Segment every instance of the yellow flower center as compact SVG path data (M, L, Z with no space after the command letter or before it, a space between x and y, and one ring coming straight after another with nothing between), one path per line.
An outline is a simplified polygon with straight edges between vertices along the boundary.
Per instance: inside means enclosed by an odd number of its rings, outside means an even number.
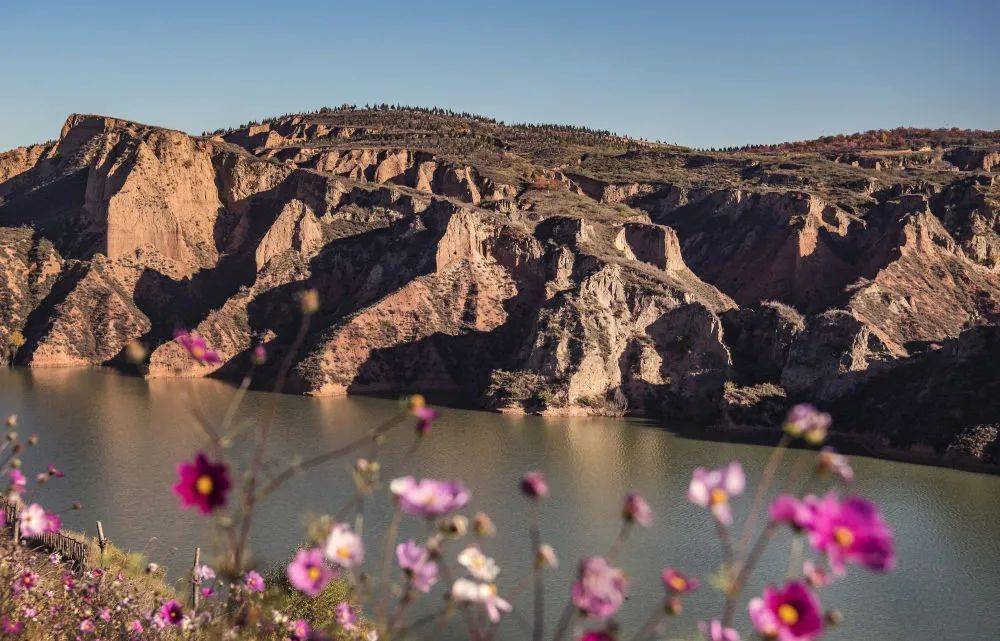
M834 532L834 537L837 543L842 547L846 548L851 546L854 541L854 535L847 527L837 527Z
M728 495L724 489L720 488L716 488L711 491L710 496L710 503L713 505L723 504L728 502Z
M785 624L790 626L796 624L799 619L799 614L795 607L787 603L786 603L779 606L777 613L780 620Z
M312 566L307 571L307 575L311 581L316 581L321 577L321 572L318 567Z
M199 477L196 482L195 487L196 490L199 494L207 496L211 493L214 487L214 483L212 478L207 474Z
M190 350L191 355L196 359L200 359L205 355L205 350L199 346L193 345Z
M498 590L495 584L490 583L489 585L488 583L488 589L491 596L495 596L498 594Z
M672 588L677 591L682 591L686 589L687 585L687 581L683 578L679 576L675 576L670 579L669 583Z
M345 559L349 559L351 555L351 551L349 547L345 546L341 546L337 548L336 553L339 558Z

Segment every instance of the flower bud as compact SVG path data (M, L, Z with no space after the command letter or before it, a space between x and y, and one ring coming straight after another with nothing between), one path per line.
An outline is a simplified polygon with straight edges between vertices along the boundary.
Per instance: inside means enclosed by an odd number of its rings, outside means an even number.
M495 524L489 516L482 512L478 512L473 519L473 527L476 535L482 537L491 537L495 536L497 532Z
M541 544L537 551L535 562L537 568L558 568L558 558L554 549L550 544Z
M15 427L18 422L18 417L15 413L11 415L6 418L6 427Z
M523 475L520 486L522 491L527 497L532 498L539 499L547 497L549 493L549 487L546 479L543 473L539 472L529 472Z
M839 625L843 622L844 616L840 610L832 609L827 611L825 615L826 620L829 624L834 626Z
M29 438L27 442L29 446L33 446L38 444L39 440L40 440L38 435L34 434L29 437Z
M253 349L251 353L251 360L252 364L257 366L265 364L267 360L267 353L266 349L262 344L258 344Z
M438 521L438 529L444 535L450 538L460 538L464 536L468 533L468 519L463 515L458 514L442 519Z
M143 363L147 356L147 349L142 343L136 340L131 340L126 344L125 355L127 360L134 364L138 365Z
M18 433L15 431L11 431L6 434L6 440L11 442L15 441L18 437Z
M298 296L301 312L306 315L311 315L317 313L320 307L320 302L317 290L313 289L308 289L300 292Z

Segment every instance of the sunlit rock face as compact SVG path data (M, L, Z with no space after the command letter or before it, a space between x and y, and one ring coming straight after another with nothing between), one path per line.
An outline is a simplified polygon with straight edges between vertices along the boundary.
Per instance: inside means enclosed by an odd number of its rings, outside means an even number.
M806 398L836 407L854 399L843 426L861 431L873 407L868 391L935 364L962 380L961 358L989 354L1000 312L998 149L987 131L981 144L954 146L945 134L909 129L915 151L829 148L829 143L705 154L583 129L508 126L483 118L419 109L341 109L284 117L200 137L99 115L70 115L57 141L0 152L0 360L43 368L126 363L129 342L141 341L151 355L141 369L148 377L241 377L253 348L262 343L274 357L257 369L257 384L272 382L287 354L291 367L287 389L310 394L440 392L500 411L557 414L641 415L696 420L703 425L764 421L780 403ZM944 451L959 432L996 423L983 413L955 411L934 430L918 415L912 438ZM219 363L195 363L171 337L179 327L196 331L220 354ZM302 326L298 295L308 289L318 293L319 309ZM898 402L921 406L917 386L900 384ZM982 428L951 449L984 440Z

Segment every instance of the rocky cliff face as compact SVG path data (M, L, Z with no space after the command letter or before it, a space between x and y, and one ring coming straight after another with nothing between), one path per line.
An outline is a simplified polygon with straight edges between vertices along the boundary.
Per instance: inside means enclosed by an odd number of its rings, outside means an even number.
M500 411L557 414L626 414L693 420L705 425L761 421L792 400L810 399L843 411L845 428L899 448L931 448L944 456L990 458L1000 417L988 371L1000 318L1000 221L995 148L969 146L931 150L698 152L572 128L519 127L432 111L344 109L285 117L201 137L101 116L70 116L57 141L0 153L0 360L37 367L119 364L130 341L144 342L151 354L143 370L150 377L194 376L241 377L255 345L264 344L273 358L257 371L257 385L267 385L284 355L293 360L289 389L314 394L445 392ZM221 364L197 365L170 339L174 328L193 328L221 352ZM879 427L888 409L871 394L909 406L953 409L908 413L907 426ZM297 297L304 290L317 291L321 307L301 334Z

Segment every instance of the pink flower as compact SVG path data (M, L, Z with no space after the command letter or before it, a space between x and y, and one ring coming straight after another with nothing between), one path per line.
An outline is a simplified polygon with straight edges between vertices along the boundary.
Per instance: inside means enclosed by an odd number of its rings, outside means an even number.
M158 613L159 617L165 624L174 625L178 625L182 622L184 615L182 606L179 601L172 599L162 605Z
M681 594L693 591L697 589L699 585L699 581L695 578L690 578L671 567L666 567L661 574L661 578L667 591L674 594Z
M580 562L577 578L572 587L572 602L585 616L604 619L611 616L622 606L628 586L627 578L622 570L611 566L604 557L586 557Z
M750 601L748 608L751 620L755 628L765 637L776 638L780 641L809 641L821 635L823 630L822 608L815 594L801 581L791 581L779 590L772 587L765 588L763 598L755 598Z
M711 470L701 467L695 469L689 486L688 499L693 503L701 506L710 508L713 514L719 522L728 525L732 523L732 515L730 505L730 499L741 494L745 490L746 479L740 461L734 461L722 468Z
M430 432L434 420L438 418L439 413L432 408L425 406L413 408L413 413L418 419L416 426L417 433L422 436Z
M243 577L243 585L248 591L258 593L263 593L266 588L265 582L262 576L257 572L253 570L249 570Z
M362 563L364 558L364 547L361 539L347 524L335 524L332 528L325 543L324 553L329 561L339 566L346 568L356 567Z
M716 619L708 622L703 621L699 622L699 629L708 641L741 641L740 634L734 629L724 627L720 621Z
M85 633L89 633L94 631L97 628L91 618L85 618L80 622L79 627L79 631Z
M183 508L195 507L203 514L208 514L218 508L226 505L228 493L231 486L228 469L225 463L221 462L216 463L207 458L204 453L199 452L193 461L178 464L177 469L178 481L173 489L180 499Z
M9 491L14 494L20 494L26 489L26 477L20 469L13 469L9 471L8 476L10 483Z
M823 447L818 455L817 468L822 473L830 473L848 483L853 481L854 473L852 468L846 457L839 454L831 447Z
M334 572L325 562L322 551L317 548L307 550L300 549L291 563L287 566L286 574L291 585L308 596L313 597L319 595L334 576Z
M127 626L127 631L137 634L144 632L144 628L141 621L137 619L133 619Z
M827 586L832 580L826 569L808 560L803 562L803 575L807 582L814 588L821 588Z
M525 496L538 499L547 497L549 494L549 487L545 476L542 472L535 471L524 474L521 480L520 487Z
M407 575L413 588L426 594L437 582L439 569L437 563L430 559L430 555L426 547L416 543L411 539L396 546L396 557L398 565Z
M308 622L303 619L298 619L290 624L290 635L291 641L307 641L311 632L311 628Z
M776 497L769 507L769 517L773 523L784 523L789 525L798 530L804 529L809 525L812 515L812 511L807 504L791 495L784 494Z
M396 498L401 509L408 514L426 518L436 518L458 510L465 506L470 499L470 495L460 481L454 481L427 479L417 480L410 476L393 479L390 485L390 490Z
M796 405L789 410L783 426L786 433L794 437L801 437L813 444L818 444L826 438L832 419L828 413L820 412L813 405L806 403Z
M585 630L577 639L577 641L615 641L615 637L607 631L601 630Z
M251 353L251 360L254 365L262 365L266 363L267 359L267 349L261 344L257 344L253 349Z
M56 468L54 464L49 464L48 469L47 467L47 472L50 477L58 478L62 478L65 476L63 472Z
M20 528L20 532L23 536L32 537L39 536L44 533L49 532L53 533L58 532L61 526L61 520L58 515L46 512L38 503L33 503L22 510L19 518Z
M343 602L338 605L334 609L336 621L345 631L350 632L356 629L357 625L357 615L348 602Z
M808 528L810 544L816 549L825 553L833 571L843 573L845 563L856 563L861 564L876 572L890 571L895 565L895 556L892 532L881 516L875 505L864 499L852 497L841 500L832 491L820 500L810 496L807 501L812 511L812 517Z
M15 580L12 586L14 592L17 593L29 591L38 584L38 575L29 569L25 569Z
M0 617L0 632L12 636L20 634L24 629L24 623L16 620L11 619L6 616Z
M637 523L644 527L649 527L653 519L653 514L651 508L644 498L635 492L631 492L626 496L623 508L623 518L630 523Z
M194 333L187 332L182 330L177 330L174 334L175 341L183 347L189 354L193 358L201 364L217 364L222 361L217 351L209 348L204 338Z

